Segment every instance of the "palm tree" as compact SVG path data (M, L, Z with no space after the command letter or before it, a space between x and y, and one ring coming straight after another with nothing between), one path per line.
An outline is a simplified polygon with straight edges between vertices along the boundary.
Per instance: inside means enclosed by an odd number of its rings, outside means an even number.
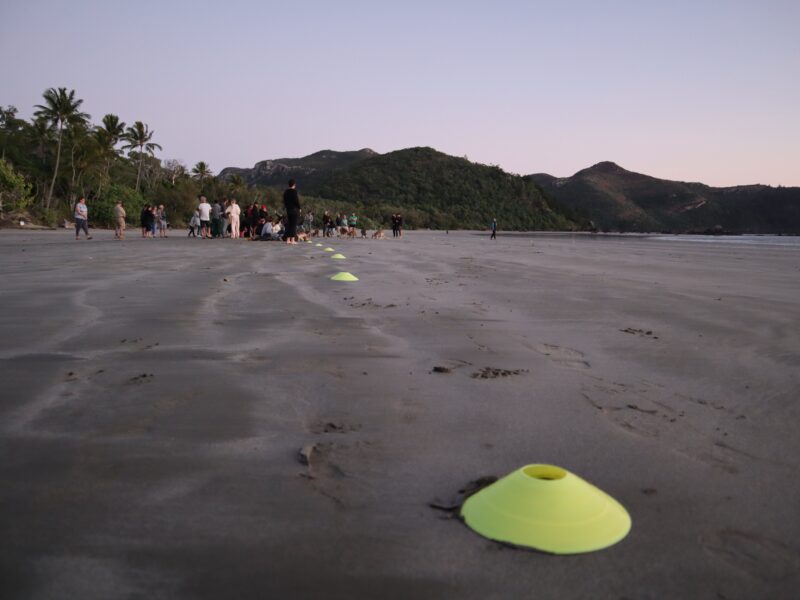
M48 120L42 117L34 119L30 124L26 124L27 137L31 143L35 146L34 153L41 162L43 168L48 146L52 143L54 131L53 124Z
M95 128L94 132L96 141L101 155L104 159L103 177L98 185L97 196L99 197L101 192L104 180L108 180L111 163L119 151L116 148L117 144L124 138L125 132L125 123L120 121L119 116L112 114L106 114L103 118L103 125Z
M36 117L41 117L49 121L57 126L57 148L56 161L52 179L46 201L46 210L49 210L60 161L63 129L65 125L85 124L91 116L78 110L84 100L75 98L75 90L70 90L68 94L66 88L62 87L57 90L51 87L42 94L46 104L35 106L38 110L34 113Z
M203 180L207 177L212 176L212 172L209 165L203 161L199 161L192 169L192 173L194 178L198 180L202 187Z
M237 173L230 176L228 182L231 188L235 193L246 188L247 186L246 182L240 174Z
M131 150L138 147L139 160L136 184L136 190L138 193L140 183L141 175L145 152L149 153L152 157L156 149L162 150L161 146L150 141L153 137L154 131L149 130L148 126L140 121L136 121L133 126L126 129L124 138L127 142L122 148Z
M110 167L110 163L117 151L115 147L124 138L125 132L125 123L120 121L118 116L113 114L106 114L103 118L103 126L96 127L95 132L97 140L103 151L107 156L106 167L105 171L107 176Z
M0 135L2 135L3 144L2 149L2 155L0 155L0 159L5 159L6 151L6 147L9 139L20 130L23 121L16 118L18 110L15 106L9 105L6 108L0 107Z

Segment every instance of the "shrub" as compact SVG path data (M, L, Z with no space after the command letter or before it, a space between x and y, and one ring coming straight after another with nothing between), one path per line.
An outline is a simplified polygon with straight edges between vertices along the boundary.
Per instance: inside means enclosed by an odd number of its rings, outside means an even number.
M113 212L113 208L118 201L122 201L124 207L127 215L126 220L130 222L137 220L144 204L144 198L132 188L125 186L114 184L105 191L101 197L92 201L89 207L90 212L89 216L94 225L113 225L114 221Z
M31 195L31 185L26 181L22 175L16 172L11 164L5 160L0 159L0 212L18 210L24 209L32 203L33 199Z

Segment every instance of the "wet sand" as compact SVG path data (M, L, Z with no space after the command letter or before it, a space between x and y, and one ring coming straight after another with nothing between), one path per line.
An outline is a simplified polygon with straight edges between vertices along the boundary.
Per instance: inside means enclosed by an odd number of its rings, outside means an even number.
M316 246L175 238L116 242L108 231L76 244L70 232L0 232L0 596L4 598L369 598L794 598L800 581L800 402L800 254L793 248L722 245L626 237L501 235L496 243L477 233L407 233L402 240L329 242L348 259L337 262ZM634 528L623 542L602 552L566 557L513 550L484 539L427 505L482 475L503 475L530 462L550 462L574 471L618 499L631 513ZM340 268L359 276L359 283L337 283L327 279ZM298 449L316 444L309 467L300 463Z

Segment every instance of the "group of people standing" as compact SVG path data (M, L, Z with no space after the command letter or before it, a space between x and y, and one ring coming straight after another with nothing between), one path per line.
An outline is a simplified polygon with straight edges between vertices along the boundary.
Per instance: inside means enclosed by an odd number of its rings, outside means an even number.
M282 240L289 244L295 244L301 239L320 234L320 230L314 228L314 215L312 211L303 212L295 180L291 179L283 196L285 215L270 214L266 206L254 202L243 210L235 198L217 200L212 205L204 195L198 196L198 204L190 220L188 236L208 239L221 237ZM142 238L168 237L168 221L165 205L145 204L140 215ZM331 214L327 210L322 217L322 236L331 238L336 231L340 235L354 237L358 226L358 216L353 212L349 217L344 213ZM82 196L76 204L74 213L76 240L83 230L87 239L91 239L88 228L88 209ZM127 213L119 200L113 210L116 240L124 239ZM399 212L391 215L393 237L402 237L403 217ZM379 229L374 237L383 237L383 230ZM361 237L366 238L366 231L362 226Z
M140 215L140 221L142 232L142 237L146 237L155 238L158 230L159 237L165 238L168 237L168 227L167 214L164 205L155 205L145 204ZM121 207L121 203L117 204Z
M251 239L280 239L292 245L312 235L321 234L325 237L332 237L337 230L340 235L354 233L358 225L358 216L353 212L349 217L344 213L332 215L329 211L325 211L322 217L322 231L315 227L315 216L312 210L302 211L295 180L291 179L283 196L284 214L270 213L266 205L259 205L256 201L243 209L234 198L210 203L205 196L198 196L198 205L189 223L188 237L199 237L205 239L230 237L236 239L245 237Z
M265 205L260 205L255 201L249 206L241 206L235 198L217 200L211 204L205 196L198 196L198 205L190 219L187 237L199 237L204 239L223 238L239 239L245 237L253 239L258 236L267 224L276 225L285 220L280 215L271 215Z

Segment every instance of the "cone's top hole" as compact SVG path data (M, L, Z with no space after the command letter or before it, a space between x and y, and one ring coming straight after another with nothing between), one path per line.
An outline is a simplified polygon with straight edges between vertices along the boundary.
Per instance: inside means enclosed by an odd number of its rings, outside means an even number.
M558 480L563 478L566 476L567 472L562 468L550 465L530 465L523 468L523 473L530 478L541 480Z

